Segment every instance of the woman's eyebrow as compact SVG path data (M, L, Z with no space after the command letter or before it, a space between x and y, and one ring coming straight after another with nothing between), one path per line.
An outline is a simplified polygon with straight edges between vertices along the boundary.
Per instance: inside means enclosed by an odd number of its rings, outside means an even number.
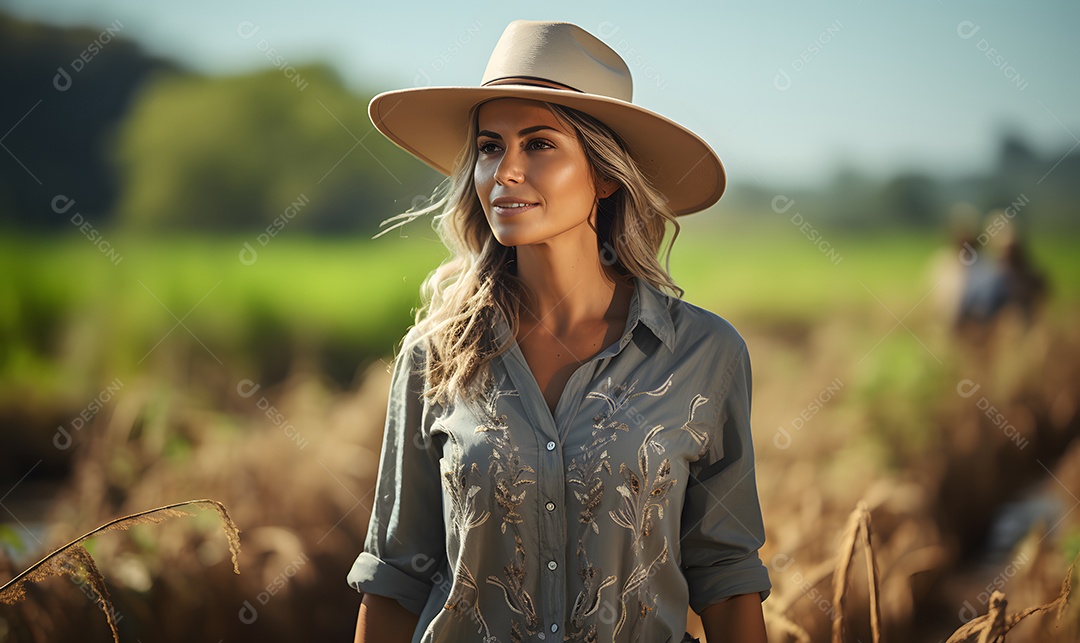
M550 130L562 133L558 130L548 125L537 125L522 129L518 133L519 137L541 130ZM484 136L500 140L502 140L501 134L488 130L481 130L477 136L478 138Z

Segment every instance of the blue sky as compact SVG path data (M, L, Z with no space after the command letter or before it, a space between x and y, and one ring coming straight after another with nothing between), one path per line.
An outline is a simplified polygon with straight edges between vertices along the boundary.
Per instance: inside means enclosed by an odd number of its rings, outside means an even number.
M860 0L807 3L642 3L593 1L432 3L317 1L220 2L208 0L169 2L105 0L8 0L2 7L17 15L54 24L104 26L120 21L122 33L154 51L205 73L236 73L271 64L256 44L263 40L291 65L324 59L335 67L351 86L382 90L413 86L417 80L435 85L476 85L502 29L515 18L573 21L597 35L623 55L635 78L634 101L694 129L718 151L734 181L805 184L828 178L842 165L877 175L903 168L955 175L986 169L993 161L1000 129L1008 126L1024 134L1042 154L1062 156L1080 137L1080 83L1073 65L1080 59L1080 41L1073 32L1080 24L1080 2L1033 3L929 1L889 4ZM238 34L241 23L257 26L257 36L245 39Z

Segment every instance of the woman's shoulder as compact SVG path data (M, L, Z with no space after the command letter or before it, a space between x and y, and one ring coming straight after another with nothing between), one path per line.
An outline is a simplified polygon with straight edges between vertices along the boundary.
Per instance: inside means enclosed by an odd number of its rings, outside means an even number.
M421 335L421 329L419 324L412 324L407 330L400 343L402 350L410 349L423 349L426 345L422 342L418 342Z
M746 348L746 343L742 335L731 322L724 317L708 309L671 295L669 309L675 329L676 336L681 343L684 339L692 345L704 343L716 345L721 349L737 351Z
M425 336L422 330L417 324L409 327L404 336L399 342L395 355L395 362L406 361L408 367L417 371L422 371L426 365L430 338Z

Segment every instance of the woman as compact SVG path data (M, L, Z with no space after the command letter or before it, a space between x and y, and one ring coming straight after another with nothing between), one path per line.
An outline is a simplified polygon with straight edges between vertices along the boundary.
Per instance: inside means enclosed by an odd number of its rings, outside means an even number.
M395 143L450 177L448 193L428 209L395 217L407 220L440 208L439 231L454 255L424 282L422 307L395 363L378 478L366 542L347 579L362 594L356 641L694 641L685 630L688 606L701 615L708 641L765 642L761 604L772 587L758 553L765 535L757 497L749 417L751 374L746 345L730 323L688 302L656 259L666 227L676 216L702 210L719 200L725 185L723 166L708 145L684 127L631 103L631 74L618 54L580 27L564 22L512 21L492 53L481 87L437 87L386 92L371 101L371 120Z

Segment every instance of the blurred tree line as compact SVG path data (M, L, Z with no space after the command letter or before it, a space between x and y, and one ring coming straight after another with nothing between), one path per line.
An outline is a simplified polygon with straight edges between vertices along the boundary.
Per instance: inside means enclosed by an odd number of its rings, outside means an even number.
M0 223L10 228L68 229L71 212L57 212L52 203L58 193L75 201L76 210L99 225L149 230L249 231L286 223L292 229L326 233L377 229L378 222L411 206L416 198L429 195L442 177L376 134L366 115L371 93L352 94L328 66L300 66L290 75L277 68L236 76L201 76L144 53L122 33L40 26L0 15L0 75L8 97L0 103L7 154L0 156ZM1006 207L1025 193L1031 201L1017 221L1056 228L1077 226L1073 208L1080 194L1080 154L1039 156L1016 131L1001 134L998 157L990 170L960 178L943 178L912 170L881 180L842 168L828 184L801 191L746 185L730 192L723 209L761 213L779 193L796 200L800 211L813 213L815 220L837 227L941 227L953 202L966 201L985 211Z
M835 172L831 181L811 189L785 189L773 186L744 185L733 193L728 204L738 210L758 214L779 193L796 203L800 212L812 212L816 220L827 221L831 226L858 229L893 227L940 229L949 224L950 211L955 203L968 203L985 213L1014 206L1015 222L1021 226L1053 230L1074 230L1080 227L1077 204L1080 199L1080 154L1068 146L1041 157L1018 131L1004 127L999 136L996 156L991 161L989 170L951 177L943 177L915 170L902 171L881 181L852 167L844 167Z
M111 137L127 112L137 87L157 72L175 72L173 64L144 55L131 42L121 39L110 40L87 65L78 57L97 39L100 32L88 29L60 29L19 21L0 14L0 84L4 89L4 99L0 101L0 124L6 153L0 154L0 223L52 228L64 225L68 217L53 212L50 203L55 194L63 193L77 199L83 212L110 212L120 192L119 177L108 156ZM72 61L81 66L79 72L72 72Z
M150 57L122 35L91 29L66 29L42 26L0 15L0 79L8 97L0 103L0 118L8 135L2 142L9 151L0 161L0 221L8 227L67 230L76 210L100 227L110 225L132 229L225 231L259 229L274 225L325 233L377 229L378 222L411 206L414 198L429 195L442 177L374 132L366 111L371 96L351 94L328 66L300 66L289 76L274 68L244 75L207 77L186 71L169 62ZM73 210L57 212L52 203L58 193L75 201Z

